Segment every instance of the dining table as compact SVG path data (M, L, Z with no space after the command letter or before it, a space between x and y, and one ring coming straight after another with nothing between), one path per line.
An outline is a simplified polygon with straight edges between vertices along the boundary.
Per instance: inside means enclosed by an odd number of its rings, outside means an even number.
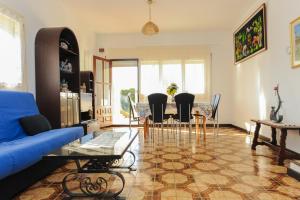
M202 117L202 121L204 137L205 139L206 135L206 123L207 119L211 117L212 113L212 108L210 103L206 102L195 102L192 109L192 113L195 118L195 122L196 132L197 134L201 134L200 121ZM139 117L141 122L143 123L145 137L149 134L149 117L151 114L149 103L145 102L140 102L135 105L135 109ZM175 114L177 113L177 109L176 104L175 102L168 102L166 105L166 109L165 114Z

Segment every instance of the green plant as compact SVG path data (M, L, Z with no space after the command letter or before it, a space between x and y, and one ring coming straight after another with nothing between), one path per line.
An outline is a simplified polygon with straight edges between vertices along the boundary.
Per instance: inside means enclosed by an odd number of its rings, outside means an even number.
M120 91L121 96L120 98L121 108L122 110L120 112L123 116L127 118L129 115L129 106L128 97L129 95L131 99L134 103L136 101L135 98L135 88L130 88L128 89L124 89Z
M173 96L177 93L178 87L176 83L171 83L169 87L168 85L167 92L167 94L171 96Z

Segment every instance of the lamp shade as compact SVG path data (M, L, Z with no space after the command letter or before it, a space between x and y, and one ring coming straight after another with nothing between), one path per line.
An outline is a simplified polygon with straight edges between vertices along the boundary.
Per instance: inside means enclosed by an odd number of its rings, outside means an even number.
M142 33L146 35L154 35L158 33L159 33L159 29L157 25L150 21L148 21L143 27L142 29Z

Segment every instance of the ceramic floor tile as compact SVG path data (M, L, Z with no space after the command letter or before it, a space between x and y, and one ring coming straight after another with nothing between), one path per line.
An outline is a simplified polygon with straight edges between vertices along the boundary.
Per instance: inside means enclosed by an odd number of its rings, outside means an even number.
M286 167L276 165L276 152L265 146L259 146L256 151L251 151L251 136L233 128L221 128L218 136L216 138L209 127L205 140L194 133L189 134L187 129L182 129L182 133L177 132L165 129L164 133L155 131L153 137L151 134L146 138L143 137L142 129L138 139L132 144L131 149L136 155L138 161L134 164L138 171L128 172L122 172L126 182L124 189L119 197L132 200L158 200L162 199L167 200L267 200L292 200L300 199L300 182L288 176ZM48 199L53 200L60 200L66 197L60 184L65 175L76 171L76 166L74 162L68 162L68 164L60 168L44 179L40 181L18 196L17 195L16 200L44 200ZM106 177L108 180L108 190L115 191L122 185L120 181L115 178ZM68 180L69 188L73 191L80 191L79 183L74 180ZM130 156L125 155L124 162L130 162ZM95 181L98 176L97 174L92 176L92 181Z

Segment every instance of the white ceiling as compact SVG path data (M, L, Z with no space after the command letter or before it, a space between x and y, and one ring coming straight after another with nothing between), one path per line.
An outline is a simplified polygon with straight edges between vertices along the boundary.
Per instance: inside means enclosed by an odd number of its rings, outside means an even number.
M161 32L201 31L208 31L231 30L235 24L242 17L244 12L248 10L252 6L256 0L156 0L152 7L152 15L153 20L160 28ZM86 25L93 28L93 30L102 33L128 33L139 32L144 24L148 19L148 8L145 0L62 0L62 3L69 9L76 13L76 18Z

